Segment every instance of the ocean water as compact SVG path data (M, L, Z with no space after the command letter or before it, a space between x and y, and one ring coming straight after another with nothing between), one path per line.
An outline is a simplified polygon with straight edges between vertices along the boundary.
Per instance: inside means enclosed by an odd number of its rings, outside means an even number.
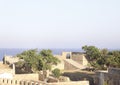
M28 49L18 49L20 48L16 49L12 49L4 48L0 48L0 61L3 59L4 55L9 55L14 56L20 53L21 53L26 50L30 50ZM65 52L81 52L83 50L81 49L51 49L49 50L53 50L52 51L54 55L59 54L60 54L64 51ZM43 49L38 49L41 50Z

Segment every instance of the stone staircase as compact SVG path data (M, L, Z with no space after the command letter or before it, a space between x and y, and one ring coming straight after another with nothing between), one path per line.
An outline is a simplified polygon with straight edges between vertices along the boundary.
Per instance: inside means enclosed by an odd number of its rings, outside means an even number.
M71 66L72 64L71 69L73 67L77 69L85 69L86 67L81 64L80 64L75 61L71 59L64 59L64 61L70 64Z

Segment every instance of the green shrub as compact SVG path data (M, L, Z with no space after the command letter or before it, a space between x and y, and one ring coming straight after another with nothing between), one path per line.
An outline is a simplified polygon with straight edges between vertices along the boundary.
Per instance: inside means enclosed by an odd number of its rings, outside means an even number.
M61 74L60 69L57 68L53 70L52 73L54 77L59 78Z

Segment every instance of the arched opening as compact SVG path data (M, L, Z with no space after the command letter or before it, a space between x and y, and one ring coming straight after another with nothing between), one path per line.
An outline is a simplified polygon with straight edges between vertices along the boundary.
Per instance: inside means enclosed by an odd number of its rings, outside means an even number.
M70 57L70 53L67 53L66 58L66 59L70 59L71 55Z

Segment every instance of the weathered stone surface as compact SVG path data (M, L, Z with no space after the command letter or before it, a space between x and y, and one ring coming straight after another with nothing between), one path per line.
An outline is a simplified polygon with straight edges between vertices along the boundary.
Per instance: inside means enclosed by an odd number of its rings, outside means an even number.
M120 69L118 68L119 69L115 68L109 68L108 72L98 72L97 71L96 76L94 80L95 80L95 85L105 85L103 84L112 85L120 85Z

